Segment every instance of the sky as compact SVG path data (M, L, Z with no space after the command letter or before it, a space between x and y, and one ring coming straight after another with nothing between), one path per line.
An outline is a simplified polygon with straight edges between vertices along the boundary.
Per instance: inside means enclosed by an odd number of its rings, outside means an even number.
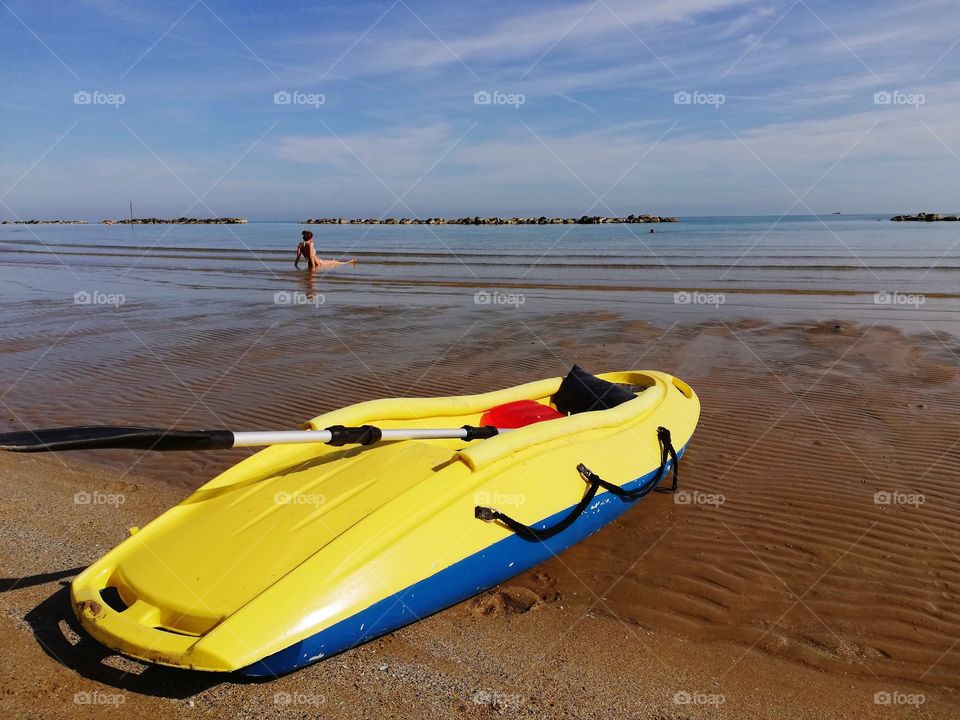
M240 216L252 219L493 215L705 215L960 211L960 34L956 2L671 0L554 2L261 2L210 0L167 2L0 0L0 219L124 217L132 200L136 216Z

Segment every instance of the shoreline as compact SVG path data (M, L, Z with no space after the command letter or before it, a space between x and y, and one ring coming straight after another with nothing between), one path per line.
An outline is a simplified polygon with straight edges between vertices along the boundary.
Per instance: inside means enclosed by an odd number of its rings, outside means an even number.
M105 225L211 225L236 224L246 224L247 220L243 218L235 217L201 218L193 218L181 217L173 219L153 218L141 218L119 219L114 220L106 219L101 221L100 224Z
M631 215L621 217L596 216L564 217L488 217L474 216L454 218L433 217L427 218L347 218L343 217L311 218L299 221L278 221L301 225L316 224L354 225L532 225L576 224L581 225L599 224L670 223L680 222L677 216ZM195 218L180 217L176 218L150 218L104 219L98 222L103 225L165 225L246 224L249 220L238 217ZM89 220L71 219L31 219L27 220L2 220L0 225L60 225L91 224Z
M938 213L921 213L914 215L897 215L890 218L891 221L896 222L955 222L960 221L960 215L945 215Z
M41 225L132 224L244 224L249 222L262 223L274 222L305 225L315 224L336 225L450 225L500 226L547 225L635 224L680 223L680 216L660 216L643 213L622 216L583 215L579 216L504 216L416 217L385 218L371 217L318 217L297 220L256 219L252 221L239 217L197 218L139 218L91 220L81 219L50 219L0 220L0 225ZM960 222L960 214L949 214L920 212L915 214L899 214L888 217L892 222ZM789 216L819 218L840 216L853 217L882 215L886 213L833 213L811 213ZM688 219L754 217L758 218L779 217L775 215L730 216L716 215L687 215Z
M98 222L102 225L199 225L244 224L248 222L246 219L233 217L207 218L193 218L182 217L173 219L153 218L105 219ZM86 220L74 219L51 219L43 220L32 219L28 220L6 220L0 221L0 225L77 225L98 224Z
M579 217L513 217L507 218L496 216L487 217L469 216L454 218L431 217L426 219L416 218L360 218L348 219L343 217L313 218L303 220L298 224L313 224L342 225L346 224L383 225L546 225L573 224L581 225L604 224L631 224L676 223L680 220L675 216L657 216L645 214L637 215L632 214L628 216L616 217L583 215Z

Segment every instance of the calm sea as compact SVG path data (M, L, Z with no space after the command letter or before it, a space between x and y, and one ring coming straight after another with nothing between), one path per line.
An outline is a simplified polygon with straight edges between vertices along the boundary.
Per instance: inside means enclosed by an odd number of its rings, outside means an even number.
M357 267L343 266L311 274L293 267L294 248L304 227L294 222L256 222L231 226L0 226L0 283L5 301L43 300L97 304L122 295L125 302L214 302L361 305L512 307L549 303L621 311L628 307L650 320L741 316L836 318L890 322L950 324L960 306L960 223L892 223L887 216L823 216L682 218L678 224L566 226L312 226L320 257L357 258Z

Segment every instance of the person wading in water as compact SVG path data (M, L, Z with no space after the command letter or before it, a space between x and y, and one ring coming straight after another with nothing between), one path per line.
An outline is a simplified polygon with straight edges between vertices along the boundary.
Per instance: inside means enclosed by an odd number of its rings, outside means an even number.
M317 257L313 240L313 233L309 231L302 231L302 240L297 247L295 262L295 267L299 268L299 263L302 257L307 263L307 267L311 270L318 269L325 265L357 264L355 257L348 261L330 260L322 260Z

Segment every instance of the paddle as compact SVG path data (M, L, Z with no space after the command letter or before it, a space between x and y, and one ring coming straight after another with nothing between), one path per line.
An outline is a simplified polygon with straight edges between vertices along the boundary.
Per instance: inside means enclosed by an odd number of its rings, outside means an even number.
M479 427L466 425L460 428L433 429L415 428L382 429L368 425L356 427L332 426L323 430L236 432L225 430L168 430L156 428L94 426L61 428L0 434L0 450L19 452L34 452L95 449L136 449L156 451L176 451L222 449L283 444L322 443L337 446L348 444L370 445L378 442L417 439L455 439L472 440L492 437L505 430L489 426Z

